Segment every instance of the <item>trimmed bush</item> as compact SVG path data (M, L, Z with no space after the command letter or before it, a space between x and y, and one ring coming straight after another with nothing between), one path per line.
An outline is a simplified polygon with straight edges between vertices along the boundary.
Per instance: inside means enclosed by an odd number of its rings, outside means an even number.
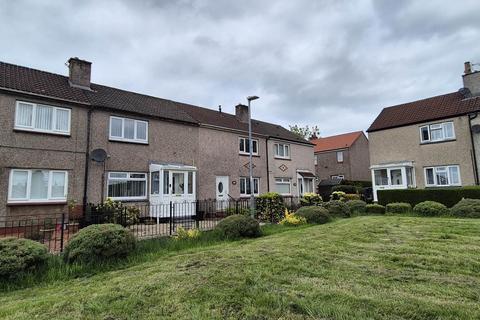
M366 212L369 214L385 214L385 206L378 204L367 204L366 207Z
M365 202L361 200L349 200L351 201L347 201L346 203L349 208L351 213L354 214L364 214L366 211L366 202Z
M128 255L135 248L136 242L134 237L128 229L116 224L99 224L97 225L92 225L80 230L68 243L65 249L64 256L65 261L71 263L75 262L86 263L90 263L112 259L122 258Z
M393 202L395 203L390 203L386 205L385 210L386 213L395 214L401 214L408 213L412 211L412 207L409 203L397 202Z
M216 232L223 238L227 239L248 238L252 238L261 236L261 230L258 222L254 219L248 216L238 215L233 215L223 219L219 222L215 228Z
M12 278L26 271L40 267L44 264L48 256L47 248L43 245L32 240L13 238L6 238L0 239L0 277L5 278Z
M416 205L413 209L414 213L423 216L438 216L448 214L449 211L447 207L441 203L433 201L425 201Z
M347 194L356 194L357 192L357 187L353 185L344 185L340 184L340 185L333 186L331 190L333 191L331 192L340 191L341 191Z
M345 202L338 200L332 200L324 204L324 206L328 211L331 216L336 217L346 217L344 218L350 217L351 213L349 208Z
M320 195L313 193L305 193L301 199L300 197L300 202L302 206L311 206L318 205L322 203L322 198Z
M247 216L250 215L250 211L248 208L240 207L240 206L237 208L233 207L229 207L225 209L225 213L227 216L236 214L245 215Z
M394 202L403 202L410 203L412 207L421 202L426 201L435 201L443 204L448 207L451 207L458 203L462 198L475 199L480 199L480 186L468 186L470 187L444 188L411 189L393 190L377 190L378 203L384 205Z
M452 207L450 211L452 215L459 217L478 218L480 218L480 199L462 199L456 204Z
M345 194L343 197L345 201L357 200L361 200L361 198L359 194Z
M307 223L312 224L324 224L330 221L331 219L330 215L327 209L322 207L316 206L309 206L305 207L302 207L297 210L295 214L297 216L299 216L305 218Z
M346 193L342 191L335 191L331 193L330 197L330 201L335 200L345 201L346 199L345 200Z
M285 207L282 196L278 193L274 192L269 192L260 195L256 199L256 211L259 219L264 221L268 221L277 222L281 220L284 213Z

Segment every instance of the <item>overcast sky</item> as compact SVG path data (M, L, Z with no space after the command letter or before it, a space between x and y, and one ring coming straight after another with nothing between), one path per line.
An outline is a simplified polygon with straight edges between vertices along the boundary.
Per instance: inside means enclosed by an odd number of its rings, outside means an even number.
M235 104L244 103L247 95L259 95L261 99L253 102L252 114L257 119L282 124L318 125L322 136L358 130L366 130L383 107L458 90L462 85L463 61L480 62L480 1L367 1L298 1L237 1L146 1L42 1L0 0L0 60L67 75L65 63L69 57L76 56L93 62L92 81L98 83L215 109L221 104L224 111L233 112Z

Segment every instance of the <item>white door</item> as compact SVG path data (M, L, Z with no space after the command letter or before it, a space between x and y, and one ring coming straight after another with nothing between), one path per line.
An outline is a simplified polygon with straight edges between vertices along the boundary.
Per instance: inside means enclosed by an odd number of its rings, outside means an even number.
M229 177L227 176L217 176L216 179L216 192L217 208L218 210L222 210L228 207L229 193Z

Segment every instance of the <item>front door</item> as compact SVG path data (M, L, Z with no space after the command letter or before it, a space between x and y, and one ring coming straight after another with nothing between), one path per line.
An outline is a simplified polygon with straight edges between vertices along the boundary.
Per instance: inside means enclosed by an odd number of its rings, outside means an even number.
M229 189L229 177L227 176L217 176L216 179L216 192L217 208L218 210L222 210L228 207Z

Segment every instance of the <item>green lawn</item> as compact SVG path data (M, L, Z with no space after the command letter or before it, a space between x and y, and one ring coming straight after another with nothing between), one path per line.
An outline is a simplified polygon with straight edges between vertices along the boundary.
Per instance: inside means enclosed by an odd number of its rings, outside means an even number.
M338 220L332 223L273 234L258 239L224 243L159 254L146 261L87 277L63 280L0 294L0 318L13 319L157 319L161 318L182 319L302 319L306 318L325 319L480 319L480 220L444 218L392 217L372 216Z

